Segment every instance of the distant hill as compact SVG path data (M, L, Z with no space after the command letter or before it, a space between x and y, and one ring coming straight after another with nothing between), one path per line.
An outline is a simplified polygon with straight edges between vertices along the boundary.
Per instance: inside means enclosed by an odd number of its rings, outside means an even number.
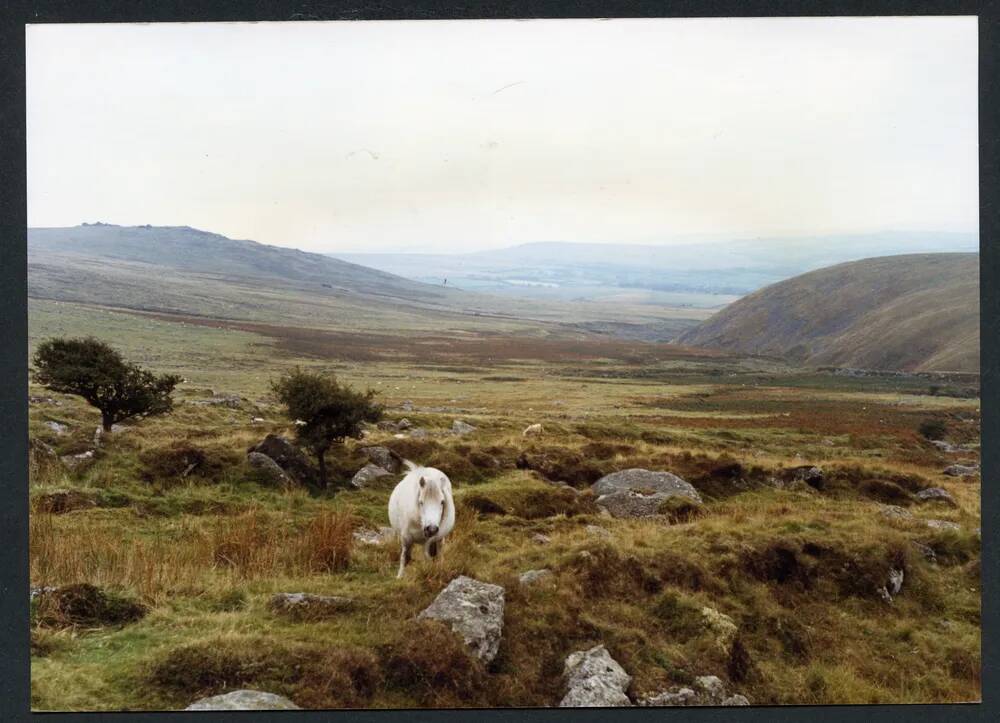
M120 226L102 223L60 228L28 228L28 295L32 298L81 303L153 312L334 329L417 331L505 331L578 337L592 334L666 341L709 315L707 310L623 301L615 305L495 296L437 283L424 283L320 254L240 240L184 226Z
M978 252L977 233L889 232L865 234L742 239L696 238L675 239L671 245L604 243L551 242L528 243L495 250L457 254L371 253L329 255L410 278L440 284L445 277L451 286L519 297L614 300L624 295L646 303L686 304L699 307L719 307L759 288L815 269L867 257L913 253Z
M678 344L788 358L809 364L886 370L979 372L979 257L977 253L951 253L947 254L919 254L871 258L820 269L769 286L743 298L678 337Z

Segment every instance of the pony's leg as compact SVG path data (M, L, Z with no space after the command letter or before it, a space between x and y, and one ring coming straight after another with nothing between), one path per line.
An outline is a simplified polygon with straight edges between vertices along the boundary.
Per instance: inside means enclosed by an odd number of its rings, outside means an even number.
M405 542L401 542L400 562L398 572L396 577L399 579L403 577L404 571L406 564L410 562L411 558L411 545Z
M426 549L426 553L428 557L433 558L437 557L439 552L440 545L439 541L432 541L427 543Z

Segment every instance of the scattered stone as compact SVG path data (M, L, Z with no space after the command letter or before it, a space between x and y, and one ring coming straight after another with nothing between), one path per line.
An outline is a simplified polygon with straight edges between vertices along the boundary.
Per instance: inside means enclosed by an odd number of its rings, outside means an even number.
M394 530L390 527L382 526L378 530L364 529L355 531L353 534L354 539L361 544L372 545L380 545L390 541L394 538L395 534Z
M252 417L251 419L251 423L254 424L258 424L263 423L267 420L261 417Z
M425 429L421 428L414 428L410 430L410 438L425 438L429 436L429 432Z
M668 472L656 472L637 468L633 468L605 475L592 485L592 489L595 495L599 496L608 495L620 491L634 491L646 494L658 493L668 496L681 496L686 497L697 503L701 503L702 499L699 493L692 485L676 475Z
M884 516L893 519L911 519L913 516L911 512L905 508L896 505L884 504L879 504L879 512Z
M390 472L374 464L367 464L356 473L349 483L357 489L362 489L378 479L387 476L391 476Z
M408 412L412 412L414 408L413 401L407 400L402 403L400 408L404 411Z
M247 456L247 460L248 464L255 473L258 481L265 485L279 487L289 487L294 485L293 481L279 465L272 459L263 453L251 451Z
M30 404L53 404L59 406L62 404L52 397L29 395L28 400Z
M454 420L451 430L453 434L462 435L471 433L477 430L477 427L460 420Z
M251 710L296 710L300 708L287 698L267 692L251 690L238 690L232 692L200 699L188 706L185 710L194 711Z
M489 663L497 654L502 634L505 591L503 587L478 581L466 576L459 576L451 581L429 606L419 614L417 618L438 620L450 625L452 630L462 636L463 640L476 656L485 663Z
M548 569L541 569L537 570L529 570L519 575L519 582L523 585L530 585L547 579L551 577L553 573Z
M401 472L403 468L403 459L399 454L384 446L365 446L358 450L373 464L393 474Z
M94 450L87 450L85 452L73 455L68 455L60 457L61 462L69 469L73 469L83 464L93 460L94 456Z
M610 655L602 644L588 650L571 653L566 659L563 673L567 686L567 691L558 707L613 707L630 706L632 701L624 694L632 679L618 663Z
M606 538L611 538L611 533L606 529L597 525L589 524L584 528L588 534L598 537Z
M354 608L356 604L353 599L339 596L326 596L307 593L277 593L270 598L267 608L273 613L287 616L296 620L313 620L331 617Z
M887 584L878 589L879 596L887 603L891 603L895 595L899 593L902 587L904 575L903 571L899 569L893 568L889 570Z
M815 489L822 489L824 484L824 477L822 469L816 466L804 465L786 470L792 474L792 480L803 482Z
M397 427L400 431L404 431L409 429L413 427L413 423L407 418L403 418L397 423Z
M929 527L936 530L947 530L959 532L962 528L956 523L950 521L935 519L925 520L925 524Z
M947 490L939 487L931 487L919 491L915 495L917 499L924 502L931 501L937 501L944 502L953 506L956 504L953 498Z
M723 651L728 652L730 645L738 632L738 628L732 618L708 606L701 608L701 612L705 625L715 634L716 642Z
M551 538L545 534L539 533L535 533L532 537L532 541L538 544L547 544L551 543Z
M47 427L57 435L59 436L63 436L68 433L68 426L54 421L49 420L43 423Z
M958 450L954 445L942 440L929 440L930 444L937 448L943 452L948 453L952 453Z
M639 705L660 707L667 706L746 706L750 703L745 696L737 694L731 695L727 692L725 685L721 679L713 675L704 675L696 678L692 687L686 687L678 686L658 694L643 697L639 701Z
M399 431L398 425L395 421L389 420L382 420L376 423L376 428L383 431L387 431L394 432Z
M933 563L937 562L936 554L932 547L916 541L911 541L911 545L926 561Z
M947 467L943 470L943 474L948 476L959 477L974 476L979 474L979 467L975 465L968 465L954 464Z
M314 484L317 478L312 466L305 454L284 437L269 433L261 442L250 448L247 452L255 452L265 455L273 460L294 481L300 484Z

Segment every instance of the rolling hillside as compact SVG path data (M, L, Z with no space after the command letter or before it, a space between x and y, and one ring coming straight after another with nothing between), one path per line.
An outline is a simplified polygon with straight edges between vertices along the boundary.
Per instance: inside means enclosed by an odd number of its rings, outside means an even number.
M555 300L545 301L497 296L421 282L319 254L239 240L187 227L122 226L94 224L63 228L33 228L28 230L28 295L32 298L170 314L353 331L519 333L533 335L586 336L596 332L604 336L666 340L708 316L708 310L635 303L606 304Z
M864 259L810 272L772 285L739 300L696 327L681 334L677 342L688 345L788 358L808 364L890 370L979 372L979 258L977 253L907 255Z

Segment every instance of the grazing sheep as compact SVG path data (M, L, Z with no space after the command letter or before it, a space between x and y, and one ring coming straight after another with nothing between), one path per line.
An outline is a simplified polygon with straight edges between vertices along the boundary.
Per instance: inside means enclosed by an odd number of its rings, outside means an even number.
M531 425L524 429L523 434L524 437L533 436L540 436L543 430L542 426L539 422Z
M419 467L408 461L403 460L409 471L392 492L388 505L388 514L390 523L401 544L400 563L397 578L402 578L406 564L410 561L412 544L423 542L427 556L433 558L438 556L445 538L455 526L455 508L450 480L444 473L435 468Z

